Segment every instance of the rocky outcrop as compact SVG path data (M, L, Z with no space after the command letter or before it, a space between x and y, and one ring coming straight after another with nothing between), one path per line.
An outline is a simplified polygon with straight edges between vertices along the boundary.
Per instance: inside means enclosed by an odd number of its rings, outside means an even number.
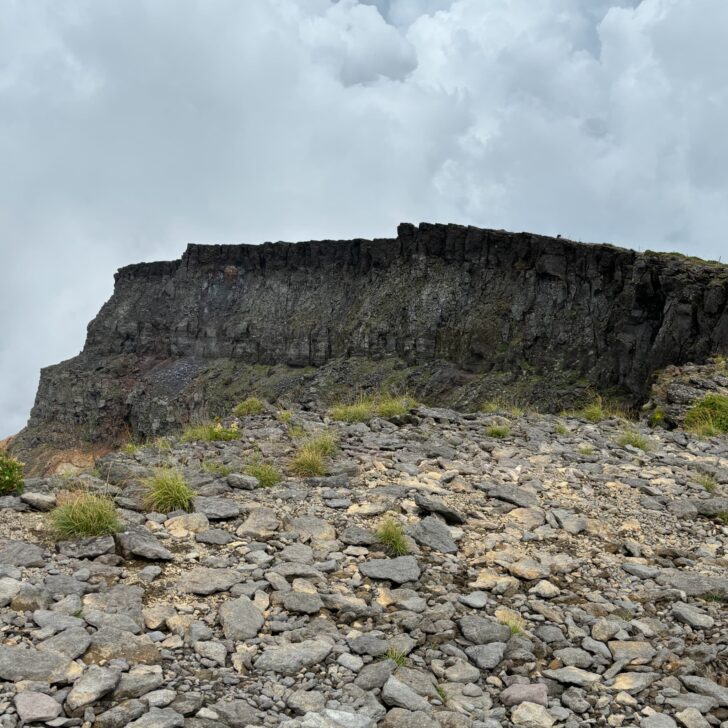
M395 239L189 246L180 260L127 266L117 273L114 294L90 325L85 348L78 357L43 370L28 428L19 436L14 448L31 458L42 447L62 447L74 442L107 443L132 434L143 436L170 431L192 417L226 412L236 398L253 392L305 401L351 395L358 387L379 386L408 389L426 401L461 406L504 393L559 410L591 390L621 394L634 402L645 398L653 371L666 365L705 360L711 353L728 351L728 267L675 255L636 252L605 245L588 245L542 236L451 225L401 224Z

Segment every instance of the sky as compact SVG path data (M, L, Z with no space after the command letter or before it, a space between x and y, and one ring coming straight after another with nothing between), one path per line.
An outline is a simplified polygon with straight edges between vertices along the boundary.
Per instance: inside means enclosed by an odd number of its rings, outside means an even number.
M178 258L188 243L239 242L394 236L397 222L447 222L542 233L642 249L670 250L728 261L728 43L728 2L715 0L171 0L0 0L0 438L25 426L41 368L79 353L88 323L112 292L114 270L131 262Z

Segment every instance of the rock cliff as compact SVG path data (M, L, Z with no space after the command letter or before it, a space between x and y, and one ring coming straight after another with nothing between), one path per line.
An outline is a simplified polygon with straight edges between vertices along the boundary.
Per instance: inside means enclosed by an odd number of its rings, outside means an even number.
M253 392L305 402L350 396L367 387L406 389L432 403L465 406L498 394L534 401L547 409L562 408L593 391L617 394L635 403L645 399L653 372L664 365L704 360L713 352L728 352L728 266L668 254L646 253L534 235L451 225L401 224L396 238L250 245L190 245L180 260L127 266L118 271L113 295L89 326L86 346L77 357L44 369L28 426L15 441L17 451L32 460L43 449L59 449L79 441L94 445L171 431L192 417L227 412L236 398Z

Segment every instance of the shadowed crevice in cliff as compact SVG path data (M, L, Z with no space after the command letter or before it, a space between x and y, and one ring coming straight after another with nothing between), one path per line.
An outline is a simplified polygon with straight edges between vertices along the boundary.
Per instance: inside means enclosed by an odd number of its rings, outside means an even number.
M653 372L664 365L704 360L713 352L728 351L728 267L675 255L636 252L605 245L588 245L542 236L451 225L401 225L394 239L190 246L179 261L131 265L118 271L114 293L89 327L86 345L80 356L44 370L28 428L20 434L14 446L31 461L38 447L65 447L76 441L108 444L126 436L148 436L173 430L193 417L227 412L239 398L255 391L270 398L325 401L375 387L406 389L425 401L468 408L491 396L511 392L545 409L562 409L592 391L617 393L635 404L645 398Z

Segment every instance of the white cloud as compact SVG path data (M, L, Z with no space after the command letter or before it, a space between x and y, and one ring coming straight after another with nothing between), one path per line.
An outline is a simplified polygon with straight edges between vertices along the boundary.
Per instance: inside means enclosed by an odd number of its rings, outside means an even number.
M236 0L33 0L0 0L0 305L5 314L0 357L0 435L18 429L25 421L41 366L75 354L82 346L85 326L111 291L113 269L134 260L178 257L187 242L255 242L270 239L391 235L400 220L448 221L542 232L640 247L675 248L706 257L725 256L728 182L728 85L725 80L728 52L721 36L728 19L725 0L589 0L368 0L265 0L241 3Z

